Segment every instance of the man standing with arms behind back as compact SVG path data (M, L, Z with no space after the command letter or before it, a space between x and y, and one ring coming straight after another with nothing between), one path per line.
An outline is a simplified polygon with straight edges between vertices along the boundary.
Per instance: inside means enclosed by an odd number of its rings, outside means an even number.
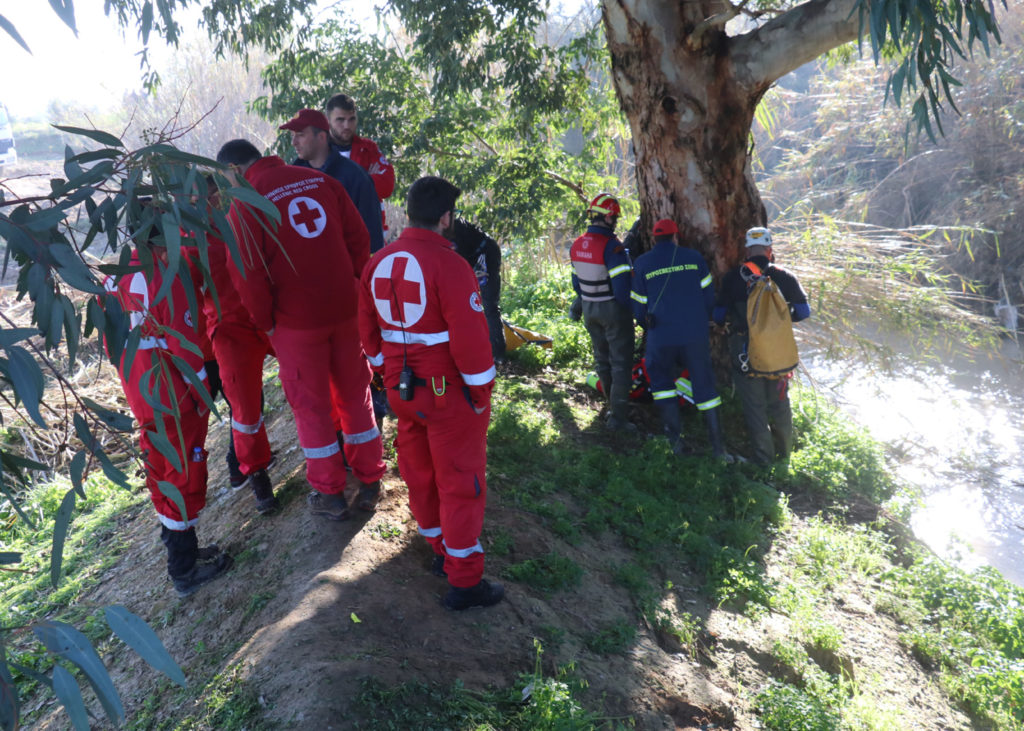
M442 605L454 611L497 604L505 594L502 586L483 579L484 556L480 541L486 498L486 441L495 372L479 290L473 271L441 234L452 225L459 188L442 178L429 176L417 180L409 190L407 204L409 223L397 240L376 254L366 267L361 280L359 326L364 351L375 370L382 371L391 406L398 419L397 449L399 470L408 487L410 508L420 531L434 549L433 573L447 576L450 586Z
M395 187L395 175L393 166L383 155L375 141L356 135L358 119L355 103L350 97L344 94L336 94L329 99L326 106L332 140L339 150L341 155L350 159L369 173L381 203L381 218L385 235L388 229L382 203L391 196Z
M376 504L385 467L382 457L382 441L370 404L370 372L361 353L356 315L358 278L369 257L368 235L359 215L341 184L322 173L288 165L277 156L265 157L247 140L233 140L222 146L216 160L242 176L260 193L273 203L280 215L279 226L254 208L236 199L228 216L239 245L244 271L231 267L231 277L255 325L267 333L279 360L281 382L294 415L299 439L306 460L307 478L314 490L308 497L312 513L338 522L351 516L345 496L346 472L330 409L332 386L340 397L345 457L361 484L356 506L371 511Z
M602 384L608 384L609 404L608 428L615 431L636 431L636 427L628 421L628 404L632 381L632 367L634 344L634 328L630 300L631 266L625 249L614 233L621 210L618 202L611 194L603 193L593 199L587 211L591 221L585 234L575 240L570 249L573 288L581 297L584 324L591 338L597 372Z

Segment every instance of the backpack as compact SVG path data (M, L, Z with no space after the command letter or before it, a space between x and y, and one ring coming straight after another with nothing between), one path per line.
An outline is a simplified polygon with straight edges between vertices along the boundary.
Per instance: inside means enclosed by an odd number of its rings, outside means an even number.
M799 359L793 331L789 306L776 284L768 275L767 270L761 271L753 262L746 262L741 268L740 273L747 285L747 308L748 340L746 353L740 356L742 370L751 376L774 379L782 377L796 368Z

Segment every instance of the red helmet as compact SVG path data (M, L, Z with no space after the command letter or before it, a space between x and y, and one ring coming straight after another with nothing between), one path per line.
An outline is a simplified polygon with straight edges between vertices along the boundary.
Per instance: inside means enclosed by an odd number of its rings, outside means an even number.
M591 202L586 213L593 215L620 216L621 211L620 206L616 198L607 193L602 193L595 197Z

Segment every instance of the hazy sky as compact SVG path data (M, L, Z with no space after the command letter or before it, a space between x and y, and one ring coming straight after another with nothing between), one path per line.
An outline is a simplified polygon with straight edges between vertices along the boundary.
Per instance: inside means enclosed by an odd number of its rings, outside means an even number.
M34 0L30 2L5 3L1 13L14 24L33 52L30 56L8 35L0 30L0 56L3 60L3 71L0 75L0 98L15 119L41 115L51 99L57 98L103 108L120 102L125 90L140 87L139 58L134 54L142 47L134 32L127 39L123 37L115 21L103 14L101 0L87 0L76 4L76 20L79 32L78 37L56 16L47 3ZM161 42L151 37L151 56L156 51L158 60L167 53Z

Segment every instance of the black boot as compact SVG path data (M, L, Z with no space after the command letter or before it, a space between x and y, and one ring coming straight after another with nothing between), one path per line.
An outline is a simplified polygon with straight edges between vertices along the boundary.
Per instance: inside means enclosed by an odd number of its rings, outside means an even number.
M681 418L677 398L660 399L654 402L662 422L663 432L670 444L673 454L680 455L687 454L688 451L681 437Z
M254 472L250 475L251 487L256 503L256 509L258 513L266 515L275 511L280 507L278 500L274 495L273 488L268 474L265 469Z
M161 538L168 552L168 573L178 594L183 597L192 594L203 584L215 578L228 569L233 562L230 556L212 547L199 549L197 536L194 527L184 531L175 531L161 525Z
M715 407L704 412L707 423L710 441L712 446L712 452L715 457L728 462L732 462L732 457L726 451L723 438L718 407Z
M492 583L482 579L477 585L469 588L451 587L442 601L444 607L449 610L460 611L472 608L483 608L492 606L501 601L504 596L504 587L498 583Z
M249 477L241 472L239 460L237 459L234 440L234 430L232 429L229 435L229 445L225 456L225 460L228 468L230 485L233 490L237 490L249 485Z

